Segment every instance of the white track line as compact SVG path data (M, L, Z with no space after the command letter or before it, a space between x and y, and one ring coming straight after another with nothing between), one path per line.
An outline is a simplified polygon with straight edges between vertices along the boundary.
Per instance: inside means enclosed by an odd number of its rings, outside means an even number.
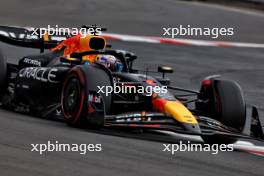
M235 42L223 41L211 41L201 40L185 39L173 38L175 39L169 38L145 36L127 35L123 34L105 33L104 32L102 36L106 38L107 39L117 40L129 42L135 42L154 43L162 43L176 45L196 46L204 46L223 47L238 47L257 48L264 48L264 44L252 43Z

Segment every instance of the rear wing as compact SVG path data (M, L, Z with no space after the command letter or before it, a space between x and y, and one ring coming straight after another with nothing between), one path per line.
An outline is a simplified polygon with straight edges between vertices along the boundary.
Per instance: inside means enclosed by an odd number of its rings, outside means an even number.
M36 30L33 28L27 27L29 28L20 27L4 26L0 26L0 41L8 44L23 47L32 48L36 48L40 49L41 52L44 52L45 49L49 49L53 48L57 45L62 41L67 39L70 36L66 35L62 36L54 35L50 36L40 37L40 35L36 35Z
M80 33L80 31L76 33L76 30L75 32L69 29L70 30L64 30L60 31L60 29L39 28L27 27L5 26L0 26L0 41L1 41L8 44L22 47L33 48L38 48L42 53L46 49L50 49L55 47L61 42L73 36L81 34ZM101 33L102 32L108 30L105 28L99 27L95 25L90 26L84 25L79 29L87 29L87 31L92 31L89 35L100 35ZM111 49L111 45L107 44L106 47ZM100 31L100 34L97 34L98 31ZM52 32L52 35L48 35L48 33L51 34ZM87 32L85 35L88 35Z

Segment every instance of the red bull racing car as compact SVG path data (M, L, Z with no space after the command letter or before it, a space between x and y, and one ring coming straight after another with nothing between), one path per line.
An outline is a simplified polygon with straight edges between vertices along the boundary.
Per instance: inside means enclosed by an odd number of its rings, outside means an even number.
M206 143L233 143L239 138L252 138L260 140L264 139L263 130L257 108L252 106L249 112L245 102L241 88L236 82L228 80L215 76L209 76L202 81L200 90L196 91L170 85L170 79L164 75L173 72L172 68L163 66L158 67L159 76L153 76L151 71L141 71L134 68L133 63L137 56L131 52L107 49L106 40L101 36L92 35L87 37L73 36L60 36L28 37L31 31L27 28L0 26L0 40L11 45L33 48L40 48L42 52L46 49L51 49L47 52L36 55L29 55L21 58L17 64L6 63L6 58L0 57L0 97L1 107L25 113L29 113L43 117L52 116L62 116L69 125L86 125L90 127L113 127L166 130L181 133L201 136ZM245 126L250 126L250 133L245 133Z

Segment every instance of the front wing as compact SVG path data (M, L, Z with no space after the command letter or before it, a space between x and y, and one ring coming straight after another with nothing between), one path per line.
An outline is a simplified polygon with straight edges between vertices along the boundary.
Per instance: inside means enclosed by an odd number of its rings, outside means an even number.
M264 141L263 125L262 125L260 120L258 111L256 107L252 107L252 113L250 119L250 134L242 133L223 124L218 121L211 118L201 116L197 116L197 120L199 124L201 130L199 133L195 132L192 132L187 129L185 129L183 125L179 122L163 113L147 112L134 112L117 115L106 116L105 127L126 128L150 129L155 129L160 130L171 131L176 133L180 133L184 134L205 136L206 135L221 135L229 137L242 138Z

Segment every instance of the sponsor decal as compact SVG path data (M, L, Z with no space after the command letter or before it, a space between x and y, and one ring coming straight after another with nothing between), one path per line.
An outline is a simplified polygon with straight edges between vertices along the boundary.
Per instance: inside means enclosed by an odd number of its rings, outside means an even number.
M32 40L38 40L40 38L39 35L35 35L31 33L30 34L31 30L35 30L31 28L30 27L29 31L19 32L20 31L13 32L0 30L0 35L4 35L3 36L12 38L16 39L27 40L25 39ZM50 40L55 41L62 41L67 39L67 37L65 36L49 36Z
M23 62L27 64L30 64L41 67L41 62L36 60L31 59L26 57L26 58L23 59Z
M8 37L20 39L38 39L38 36L34 36L29 34L16 32L4 31L0 30L0 35L2 35Z
M32 79L37 80L43 82L57 83L60 81L56 81L56 72L58 72L58 69L56 68L52 68L36 67L27 67L29 68L22 69L19 73L19 77L22 78Z
M153 114L146 114L146 112L142 112L140 113L136 113L128 114L120 115L116 116L117 120L116 118L116 122L135 122L146 121L150 121L153 119L150 116Z
M88 99L89 102L96 103L101 103L101 97L97 95L91 94L89 94Z

